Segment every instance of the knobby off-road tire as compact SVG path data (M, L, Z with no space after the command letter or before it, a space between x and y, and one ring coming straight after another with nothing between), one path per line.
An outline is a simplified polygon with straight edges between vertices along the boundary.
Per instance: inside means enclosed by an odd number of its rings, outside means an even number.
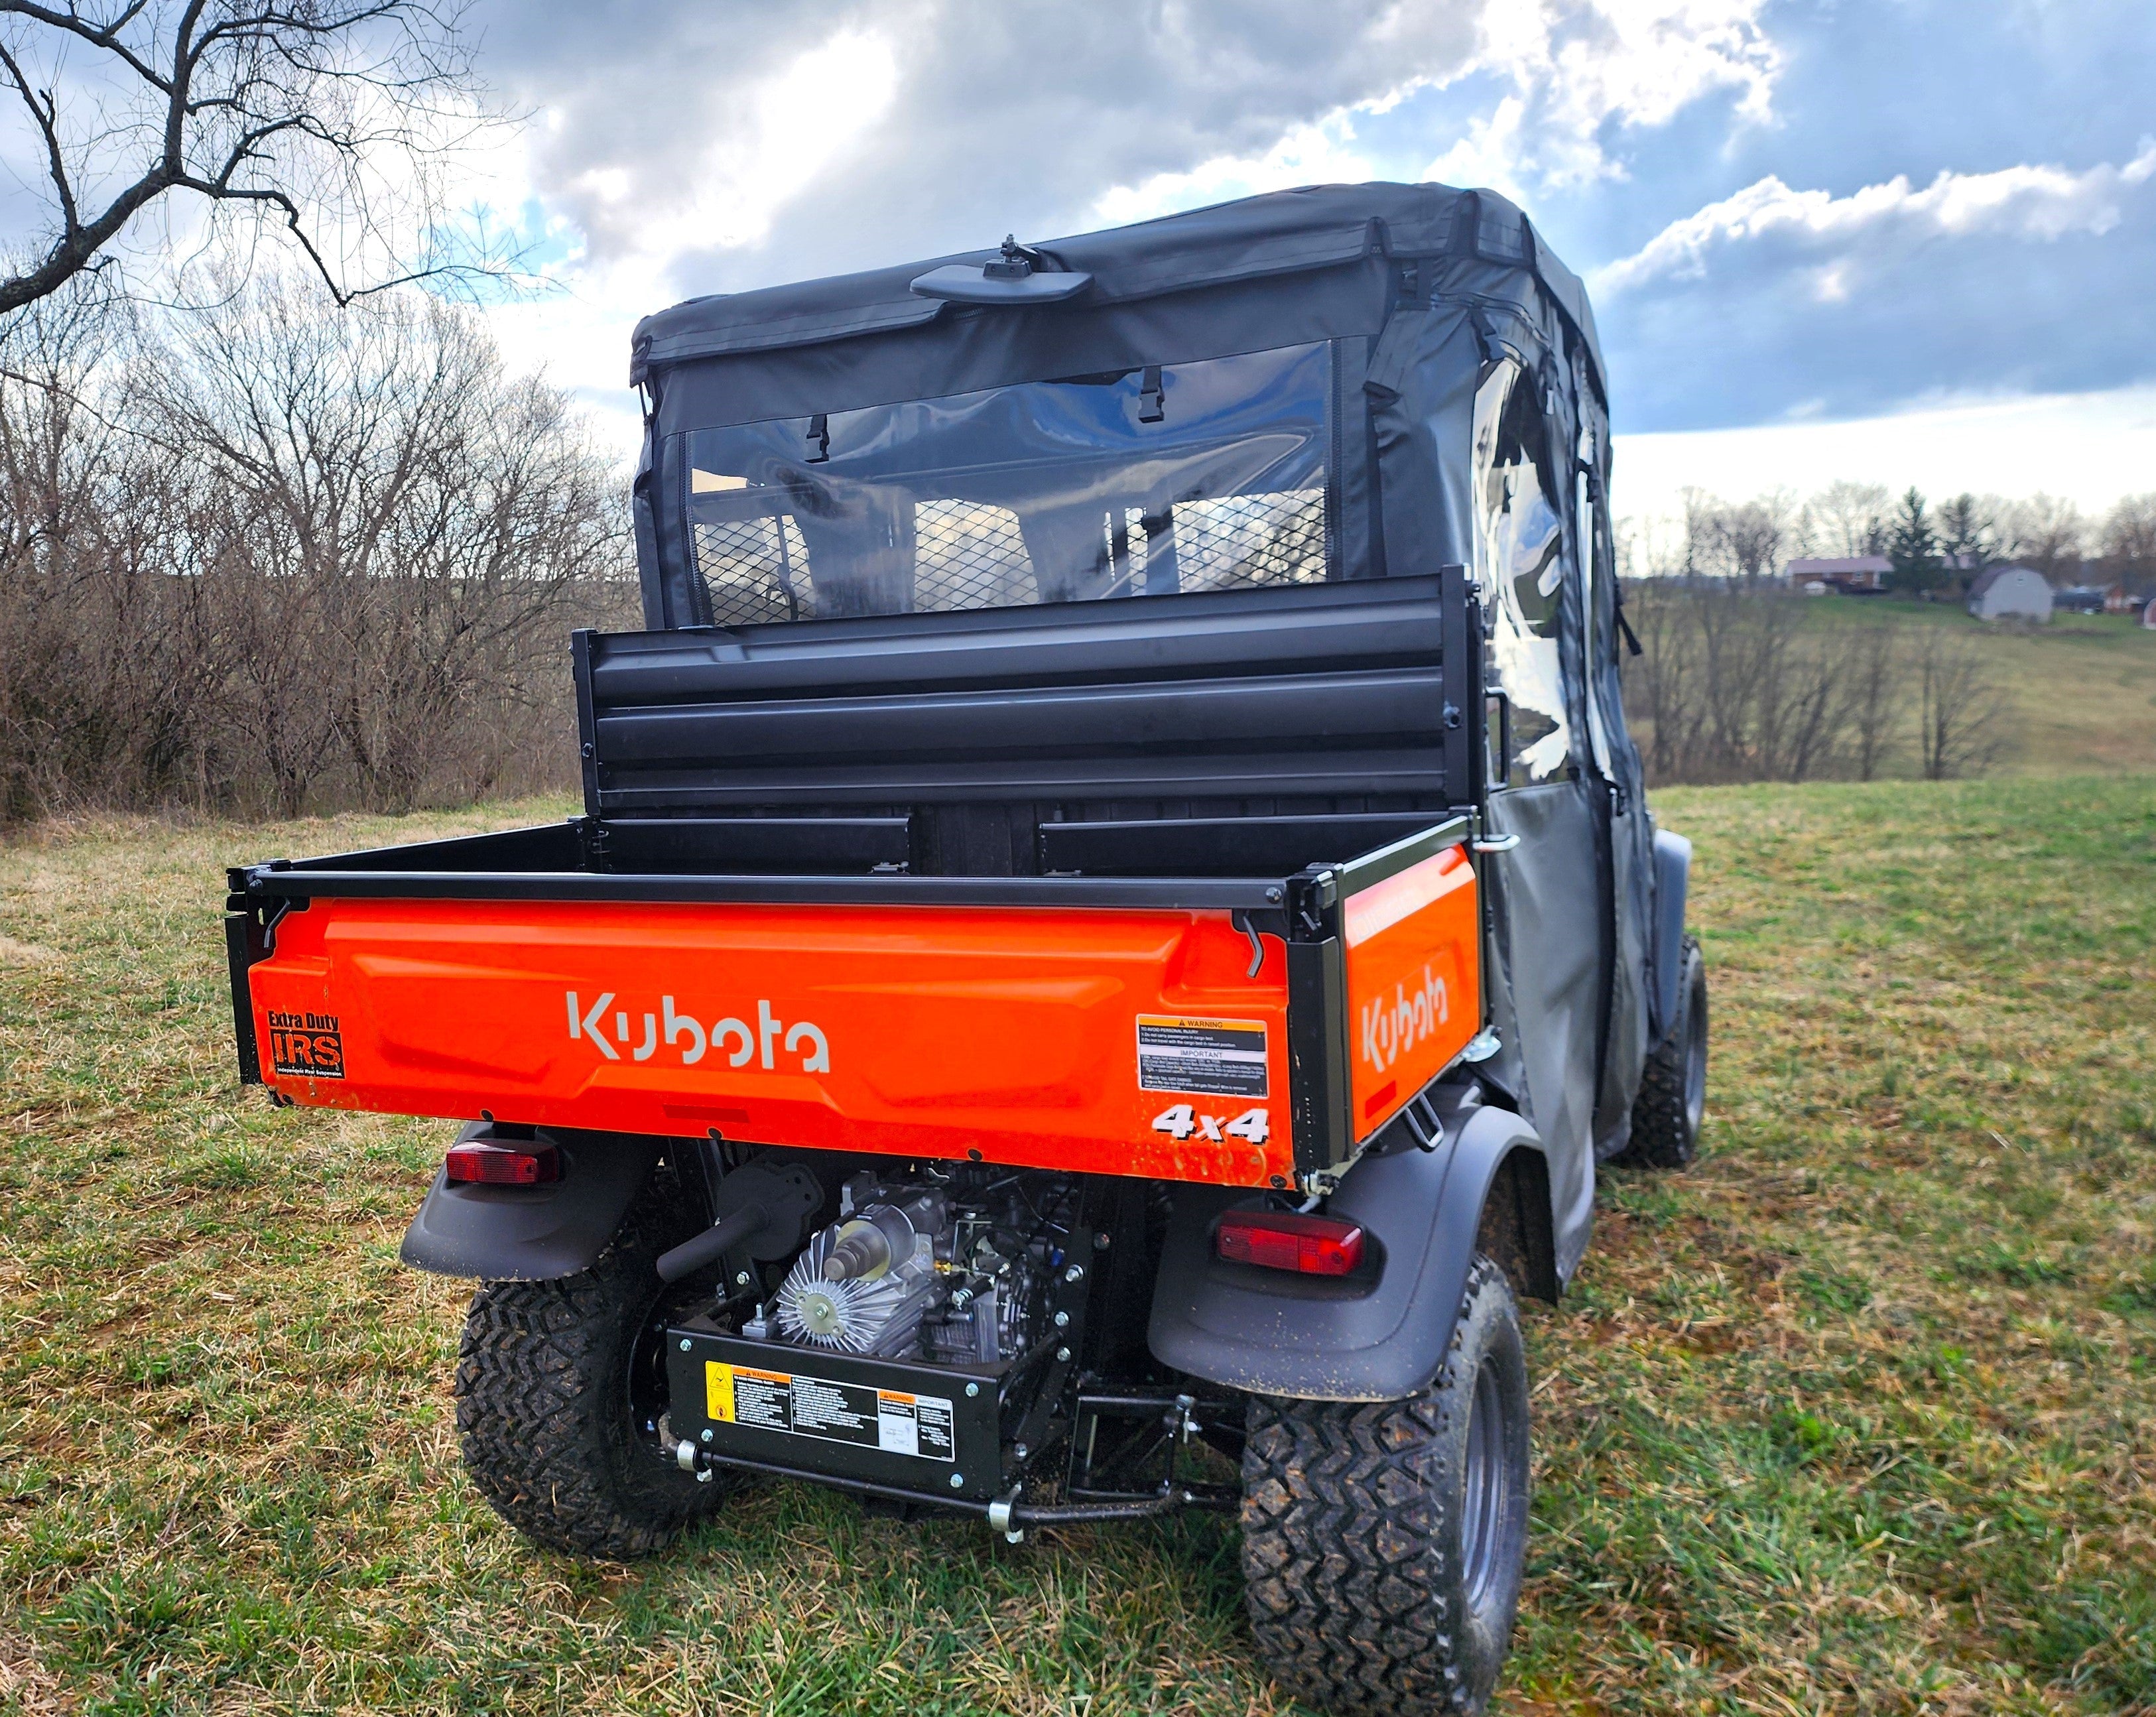
M1702 954L1695 938L1683 938L1677 1017L1663 1043L1648 1058L1635 1103L1630 1142L1625 1154L1629 1160L1655 1169L1671 1170L1686 1168L1695 1159L1704 1114L1707 1061L1708 1015L1707 987Z
M1249 1615L1260 1651L1281 1683L1297 1697L1339 1717L1409 1717L1480 1711L1496 1683L1513 1626L1525 1551L1529 1494L1529 1385L1516 1303L1500 1268L1479 1255L1471 1269L1454 1338L1439 1375L1421 1395L1386 1404L1345 1404L1253 1397L1244 1463L1243 1558Z
M677 1295L657 1278L655 1258L696 1230L663 1170L632 1209L605 1252L588 1271L554 1281L486 1283L475 1297L465 1322L455 1380L456 1417L465 1463L471 1478L495 1509L523 1535L550 1548L623 1560L653 1553L721 1504L722 1483L700 1483L664 1457L641 1425L664 1359L652 1324Z

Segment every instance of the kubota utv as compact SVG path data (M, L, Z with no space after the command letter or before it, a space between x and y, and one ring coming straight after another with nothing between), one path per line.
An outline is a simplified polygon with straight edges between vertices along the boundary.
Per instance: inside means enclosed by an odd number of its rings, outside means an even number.
M466 1121L403 1244L411 1266L478 1279L454 1384L464 1455L477 1487L533 1540L604 1557L647 1553L722 1509L740 1474L772 1474L977 1518L994 1532L1237 1509L1255 1644L1287 1688L1335 1713L1475 1710L1496 1682L1518 1596L1529 1505L1529 1385L1516 1297L1558 1298L1586 1247L1599 1162L1688 1160L1705 1098L1706 979L1683 923L1689 846L1653 827L1621 705L1604 378L1586 296L1517 208L1492 193L1382 184L1275 193L1104 233L679 305L638 327L631 369L648 413L633 502L646 629L573 639L585 813L562 825L234 871L228 925L240 1069L283 1101Z

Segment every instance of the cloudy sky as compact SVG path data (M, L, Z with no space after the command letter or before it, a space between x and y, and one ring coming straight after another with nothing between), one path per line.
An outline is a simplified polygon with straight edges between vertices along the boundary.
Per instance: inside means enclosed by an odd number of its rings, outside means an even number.
M1496 187L1517 199L1592 289L1609 360L1627 510L1659 511L1689 481L1733 495L1853 476L1941 491L2052 489L2095 507L2156 477L2156 0L478 0L481 70L529 120L468 162L459 197L521 237L550 290L489 311L512 354L588 398L626 445L634 428L622 380L635 317L678 299L993 244L1007 231L1040 239L1284 185L1382 177Z

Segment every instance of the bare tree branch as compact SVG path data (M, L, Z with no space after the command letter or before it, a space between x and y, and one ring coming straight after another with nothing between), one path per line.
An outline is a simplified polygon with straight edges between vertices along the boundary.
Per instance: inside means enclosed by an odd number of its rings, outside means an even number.
M178 193L215 208L250 210L289 234L339 303L411 280L505 271L490 259L440 255L440 165L466 135L499 121L473 75L460 6L421 0L319 0L290 5L240 0L131 0L109 7L57 7L31 0L0 0L0 74L19 97L46 158L52 217L25 261L0 277L0 315L39 300L111 256L136 218ZM102 58L85 66L69 59L85 45Z

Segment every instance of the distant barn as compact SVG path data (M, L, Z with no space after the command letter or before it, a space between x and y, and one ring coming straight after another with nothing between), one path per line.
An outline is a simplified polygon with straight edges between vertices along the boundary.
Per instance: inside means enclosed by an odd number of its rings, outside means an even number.
M2051 617L2055 599L2053 589L2041 572L2023 564L2005 564L1986 568L1970 581L1967 601L1969 613L1981 619L2025 619L2046 623Z

